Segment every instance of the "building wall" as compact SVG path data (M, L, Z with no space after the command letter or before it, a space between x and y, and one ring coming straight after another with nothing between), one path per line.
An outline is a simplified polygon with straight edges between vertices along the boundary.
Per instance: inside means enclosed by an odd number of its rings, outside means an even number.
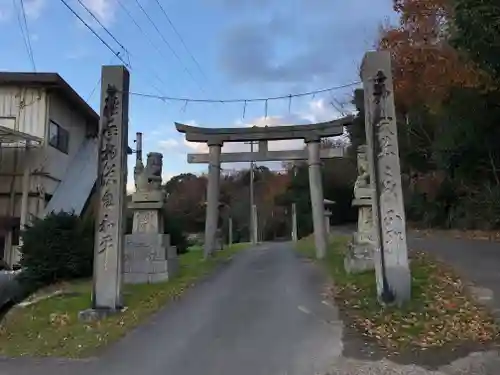
M32 148L28 151L21 147L8 147L14 145L0 145L0 216L7 216L20 217L21 211L22 184L24 168L27 162L31 173L30 180L28 206L28 215L42 216L45 205L45 198L40 192L51 195L55 192L60 182L64 177L70 163L85 139L87 132L86 120L80 113L73 108L57 93L48 94L43 90L18 89L12 88L0 88L0 119L10 117L15 120L15 130L27 133L42 138L43 142L40 147ZM67 154L62 152L48 144L48 126L50 119L69 132L69 145ZM18 258L16 247L12 245L12 251L9 255L10 262L14 263ZM25 105L20 106L23 97ZM0 125L5 126L5 121Z
M35 88L5 87L0 87L0 116L2 126L12 127L16 130L22 132L41 138L45 137L45 122L47 106L46 93L45 89ZM15 119L15 121L10 121L7 119Z
M39 89L12 87L0 87L0 125L44 139L46 134L46 122L48 111L48 97L45 89ZM35 171L39 170L44 160L44 152L43 148L30 149L28 158L26 158L26 151L17 144L4 145L0 146L0 216L10 216L13 208L15 216L19 216L21 198L20 194L22 190L22 175L25 164L29 164L30 170ZM37 176L30 179L30 191L34 193L38 190L36 186L42 182L41 176ZM36 199L30 199L28 210L33 214L37 213L38 205ZM13 190L15 194L13 204L10 196ZM17 176L12 176L15 172Z
M87 124L85 118L73 108L69 106L67 102L59 95L54 94L50 96L49 107L49 120L53 121L69 132L69 146L68 155L49 145L46 148L46 155L49 161L46 166L45 170L49 175L58 180L63 179L68 167L84 141L87 133Z

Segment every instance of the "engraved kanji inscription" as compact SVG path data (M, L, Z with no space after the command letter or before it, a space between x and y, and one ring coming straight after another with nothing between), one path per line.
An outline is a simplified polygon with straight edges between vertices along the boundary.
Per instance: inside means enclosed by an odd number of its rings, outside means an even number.
M110 220L108 214L105 214L103 218L99 223L98 227L98 231L102 233L102 232L106 232L106 231L114 228L115 224L114 222Z
M114 206L114 197L112 193L108 190L103 194L101 201L104 208L110 208Z
M113 238L111 234L102 234L99 240L99 246L98 253L100 254L104 253L108 250L113 248Z

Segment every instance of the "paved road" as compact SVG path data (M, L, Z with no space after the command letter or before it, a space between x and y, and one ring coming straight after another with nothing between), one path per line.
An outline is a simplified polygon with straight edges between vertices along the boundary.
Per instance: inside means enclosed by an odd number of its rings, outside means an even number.
M299 375L325 373L331 364L342 352L341 338L342 328L335 308L322 304L321 291L324 281L317 267L300 259L293 253L290 243L263 244L238 255L229 266L222 269L219 273L191 290L179 301L172 304L152 319L148 324L133 332L102 355L99 359L82 363L72 363L53 361L41 364L40 370L36 370L37 365L35 361L0 362L0 369L10 367L15 375L21 375L24 371L41 375L55 370L59 373L107 375L163 375L167 374L178 375Z
M248 250L238 255L230 265L186 293L181 300L170 304L147 323L104 352L99 358L82 361L21 359L17 360L0 360L0 375L50 375L54 373L61 375L158 375L286 375L387 375L494 375L500 365L500 358L496 352L473 355L433 371L414 366L401 366L385 360L374 361L342 357L342 326L335 307L326 305L321 298L323 279L318 268L294 255L290 243L275 243ZM415 242L422 246L432 242Z
M433 235L425 236L416 232L410 232L409 239L409 246L414 249L425 251L431 253L450 265L466 279L472 281L476 286L489 289L493 294L494 299L491 305L496 309L500 309L500 243L486 240L460 239L447 236L443 236Z

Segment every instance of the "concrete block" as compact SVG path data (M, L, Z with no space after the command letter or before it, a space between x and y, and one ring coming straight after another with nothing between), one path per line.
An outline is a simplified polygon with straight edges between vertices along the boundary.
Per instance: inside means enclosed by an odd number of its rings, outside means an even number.
M129 284L135 284L148 283L149 281L149 274L147 273L124 273L123 277L124 279L124 283Z
M359 273L370 270L374 270L375 266L374 259L374 249L373 245L369 242L361 243L356 242L354 236L354 240L350 244L346 255L344 259L344 267L347 273Z
M132 210L158 210L162 208L164 204L163 202L131 202L128 204L128 208Z
M168 272L162 272L164 273L160 273L150 274L148 276L148 282L151 283L156 283L161 282L168 281L170 276Z
M113 315L118 314L124 311L124 309L111 309L105 308L95 309L87 309L79 312L78 317L80 321L88 323L98 321L106 318Z
M168 272L168 265L169 261L165 260L161 260L163 261L151 261L149 270L150 269L149 273L153 274L162 273Z
M163 202L164 198L164 192L160 190L152 190L154 191L142 192L136 192L132 194L132 202Z
M131 259L156 259L160 260L166 258L166 246L170 240L169 236L164 234L142 233L134 233L125 236L125 254Z
M167 249L167 259L172 259L177 258L177 250L176 246L169 246Z
M134 273L151 273L152 271L152 261L150 261L146 259L142 260L133 260L126 262L125 263L125 268L127 272Z

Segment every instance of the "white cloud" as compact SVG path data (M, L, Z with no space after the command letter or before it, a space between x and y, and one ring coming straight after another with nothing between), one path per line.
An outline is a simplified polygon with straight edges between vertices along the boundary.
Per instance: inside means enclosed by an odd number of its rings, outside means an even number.
M46 0L24 0L24 7L27 18L33 20L38 19L41 15L47 4ZM12 0L0 0L0 22L9 20L13 16L14 12L14 4ZM16 4L20 12L19 5Z
M110 26L114 22L116 14L117 8L117 2L113 0L81 0L85 5L96 17L100 22L106 26ZM85 10L81 13L87 21L95 24L96 22Z
M77 48L65 54L65 58L71 60L78 60L86 57L90 54L89 50L85 48L82 46L78 46Z
M12 3L11 1L3 0L5 1L0 1L0 22L9 20L10 18L12 13L12 9L11 5Z
M173 138L168 138L170 139L161 140L158 142L158 146L162 153L163 152L168 152L176 149L181 145L179 141Z
M133 194L131 193L135 192L135 183L133 177L131 178L129 178L126 186L126 190L127 194Z
M209 149L206 143L191 142L184 139L183 144L188 148L190 152L199 153L207 153ZM224 146L223 149L225 146L224 144Z
M24 2L24 6L26 14L27 17L33 19L38 19L40 16L46 5L46 0L25 0Z

